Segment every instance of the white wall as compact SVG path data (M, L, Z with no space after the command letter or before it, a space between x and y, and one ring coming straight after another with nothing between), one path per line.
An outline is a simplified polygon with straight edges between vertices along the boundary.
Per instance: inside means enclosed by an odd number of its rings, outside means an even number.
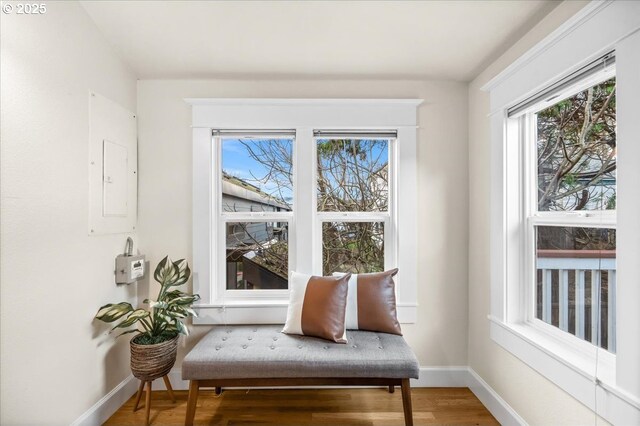
M584 1L567 1L558 6L528 33L469 84L469 209L469 365L510 405L531 425L561 424L593 424L596 420L593 412L491 340L487 316L490 312L490 260L489 253L490 207L489 203L490 185L490 148L489 95L479 89L488 81L588 3Z
M123 250L126 235L88 236L88 191L89 89L102 94L134 112L136 107L136 80L134 74L119 60L80 5L75 2L47 2L47 14L40 16L1 14L1 215L1 379L0 424L70 424L130 374L127 340L114 341L114 337L105 335L106 326L91 321L98 307L108 302L136 299L136 286L116 287L113 274L114 256Z
M418 213L420 244L418 255L419 304L417 324L402 327L422 366L467 365L467 213L468 209L467 176L467 85L462 83L431 81L358 80L141 80L138 85L139 147L139 234L143 242L142 248L154 266L166 253L175 258L192 258L191 224L191 108L182 100L189 97L280 98L422 98L426 101L419 109L418 183L420 196ZM197 326L179 353L179 359L210 327ZM152 287L153 297L158 288Z

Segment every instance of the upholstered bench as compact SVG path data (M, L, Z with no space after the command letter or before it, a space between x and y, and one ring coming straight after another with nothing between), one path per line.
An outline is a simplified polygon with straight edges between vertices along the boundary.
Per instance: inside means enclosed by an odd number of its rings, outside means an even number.
M185 425L192 425L200 387L215 388L218 394L223 387L321 386L361 385L366 386L388 386L391 393L396 385L401 387L405 421L406 425L413 425L409 378L418 378L419 370L418 363L413 352L401 336L375 332L347 330L348 344L339 344L313 337L284 334L280 332L283 326L265 325L249 326L227 326L213 328L191 351L182 362L182 378L190 381L189 395Z

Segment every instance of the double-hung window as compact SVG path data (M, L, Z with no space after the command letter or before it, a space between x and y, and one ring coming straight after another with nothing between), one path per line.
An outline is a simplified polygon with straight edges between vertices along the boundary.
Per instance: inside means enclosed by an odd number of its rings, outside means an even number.
M316 150L316 211L318 236L316 240L321 243L321 268L323 276L335 272L350 272L357 273L380 272L396 266L395 213L395 161L396 131L380 131L376 132L315 130L314 135Z
M494 253L492 321L493 338L523 355L530 353L529 343L583 371L611 381L615 373L617 334L617 269L616 265L617 241L617 136L615 54L609 52L547 86L503 111L504 117L494 116L494 122L503 127L503 175L502 212L494 217L494 229L504 229L504 235L493 235ZM499 241L501 251L496 250Z
M494 341L612 424L637 424L640 419L640 347L638 340L640 251L637 213L640 206L638 166L640 123L637 118L640 93L639 4L630 2L594 2L485 86L490 91L491 117L491 291L490 334Z
M609 52L506 109L502 123L504 127L504 214L501 218L505 227L503 254L500 267L505 275L502 312L493 304L494 338L503 343L504 332L520 334L530 342L535 342L547 352L584 371L610 380L615 375L617 270L616 263L617 137L615 55ZM501 294L494 290L494 298ZM517 349L526 353L524 346Z
M318 275L329 275L335 272L367 273L399 268L396 282L399 321L414 322L416 315L417 225L416 150L416 110L419 100L342 100L198 99L189 101L193 106L193 240L194 290L202 296L197 323L284 323L289 296L288 277L291 270Z
M615 354L616 224L616 83L613 64L614 56L610 54L534 97L510 109L508 114L512 125L519 128L523 147L522 188L524 215L524 266L523 294L526 305L525 315L531 323L544 329L548 325Z
M295 141L295 131L266 131L214 130L212 134L212 149L216 150L220 161L214 165L216 186L214 195L219 201L217 211L219 218L216 232L218 236L217 257L213 260L219 263L218 271L225 276L221 281L220 292L232 294L236 297L253 297L257 294L267 297L283 296L286 292L288 271L295 262L290 257L289 243L294 202L293 197L293 152Z

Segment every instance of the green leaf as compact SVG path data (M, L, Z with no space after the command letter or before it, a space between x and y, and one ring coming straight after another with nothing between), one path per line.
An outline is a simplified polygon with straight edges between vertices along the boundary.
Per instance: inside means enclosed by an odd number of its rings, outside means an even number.
M150 308L161 309L165 309L169 306L167 302L161 301L156 301L150 300Z
M113 322L119 319L128 313L134 311L132 305L126 302L122 302L117 304L108 304L101 307L98 311L95 317L97 319L108 323Z
M174 264L176 263L171 261L167 256L161 263L163 268L160 268L160 263L156 271L156 280L164 286L168 287L176 280L179 273L179 268Z
M178 268L177 278L171 283L170 287L179 286L185 284L188 280L190 278L191 272L187 262L183 258L178 261L174 262L174 266Z
M154 278L157 282L162 283L162 273L168 261L168 256L165 256L159 263L156 268L154 274Z
M195 301L199 300L199 295L185 295L178 297L174 298L169 301L169 305L192 305Z
M138 321L144 318L149 317L149 312L143 309L137 309L130 314L124 321L117 325L111 330L118 328L124 328L128 327L132 325Z
M166 314L175 319L176 318L186 318L188 315L186 311L185 311L183 307L175 305L164 311Z
M180 310L171 310L173 311L168 311L168 315L175 319L182 319L187 318L188 315L184 312Z
M189 335L189 332L187 328L181 321L177 320L176 319L175 324L177 329L179 333L184 335L187 336Z
M162 313L158 313L158 318L165 322L170 323L175 320L174 319L170 314L169 311L163 311Z
M165 332L170 332L177 333L179 332L175 325L167 325L165 329L164 328Z
M171 286L178 279L180 274L180 270L179 266L174 263L172 263L170 274L167 278L166 284L167 282L168 286Z
M173 262L173 265L178 268L178 269L180 272L183 268L182 269L181 265L184 261L184 259L180 259L178 260Z
M164 301L170 302L174 299L185 296L188 296L188 294L184 293L179 290L173 290L173 291L165 293L162 299Z
M181 313L185 315L185 318L190 316L197 317L197 312L189 307L185 306L180 306L179 308Z

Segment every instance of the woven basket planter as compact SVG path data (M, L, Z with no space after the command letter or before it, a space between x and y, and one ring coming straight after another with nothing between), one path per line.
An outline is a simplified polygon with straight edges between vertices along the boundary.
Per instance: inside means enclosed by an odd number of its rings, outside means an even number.
M152 381L168 374L172 368L176 360L177 350L178 334L172 339L161 343L150 345L143 345L134 343L135 337L130 341L131 357L131 369L134 376L142 381Z

